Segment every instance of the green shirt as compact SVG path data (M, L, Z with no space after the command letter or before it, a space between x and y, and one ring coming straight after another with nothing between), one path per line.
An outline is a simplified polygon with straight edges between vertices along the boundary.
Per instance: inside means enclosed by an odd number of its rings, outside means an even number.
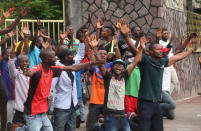
M139 67L137 66L132 72L129 77L127 81L126 82L126 86L125 95L133 96L134 97L138 98L138 94L140 85L140 80L141 80ZM127 68L128 70L129 65Z
M148 56L143 54L141 63L138 65L140 66L141 80L139 94L138 98L144 100L148 100L161 101L162 84L162 80L163 76L164 67L166 67L168 63L168 58L161 58L156 62L155 62Z

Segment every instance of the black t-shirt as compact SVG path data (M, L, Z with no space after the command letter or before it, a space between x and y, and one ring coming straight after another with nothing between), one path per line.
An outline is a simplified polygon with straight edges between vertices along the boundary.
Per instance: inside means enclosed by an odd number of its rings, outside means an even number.
M122 76L121 80L117 80L111 73L107 72L106 73L104 77L103 75L104 81L105 92L104 107L104 114L107 115L117 114L120 115L124 115L124 105L125 87L125 83L128 77L128 72L129 71L125 70L122 75Z

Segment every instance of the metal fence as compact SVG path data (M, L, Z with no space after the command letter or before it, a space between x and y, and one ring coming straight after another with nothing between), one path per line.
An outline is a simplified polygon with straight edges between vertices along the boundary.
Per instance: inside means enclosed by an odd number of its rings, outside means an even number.
M199 14L189 11L187 11L187 22L186 20L187 28L187 33L188 35L195 32L196 33L201 36L201 14ZM200 45L198 50L195 52L201 52L201 45Z
M63 32L65 25L64 20L40 20L41 24L42 22L42 27L46 27L48 30L48 35L52 38L57 41L59 40L59 35L62 31ZM16 32L16 38L18 42L19 38L19 34L18 33L17 34L18 30L20 30L24 23L28 23L32 36L33 35L37 25L36 26L37 20L22 19L18 25L17 25L15 30ZM4 26L1 27L4 28L5 28L12 23L15 19L6 19ZM7 34L0 36L0 41L6 37L7 37Z

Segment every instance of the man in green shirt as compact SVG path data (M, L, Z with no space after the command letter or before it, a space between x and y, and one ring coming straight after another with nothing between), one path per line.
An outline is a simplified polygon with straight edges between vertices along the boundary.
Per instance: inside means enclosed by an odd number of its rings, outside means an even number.
M139 64L141 76L140 91L139 89L138 103L139 121L139 125L140 131L163 131L163 122L161 108L160 104L161 98L162 86L162 82L164 67L170 66L177 62L177 61L181 60L185 58L191 54L199 47L200 38L196 43L195 47L191 50L181 53L179 53L174 56L170 58L162 58L162 49L160 45L158 44L151 44L149 48L149 52L150 56L145 55L143 54L141 61ZM126 24L122 24L121 27L121 33L123 36L125 40L133 52L134 55L138 51L134 45L132 43L128 34L129 34L129 28Z
M197 49L198 45L198 43L197 43L194 49L186 52L180 53L170 58L162 58L162 50L160 45L158 44L151 44L149 50L150 56L144 55L142 57L141 63L139 64L140 68L141 78L140 88L139 92L138 101L139 121L139 126L141 130L142 131L148 131L151 129L154 131L163 131L163 126L162 111L160 106L162 87L162 81L164 68L173 64L180 60L181 60L190 55L194 51Z

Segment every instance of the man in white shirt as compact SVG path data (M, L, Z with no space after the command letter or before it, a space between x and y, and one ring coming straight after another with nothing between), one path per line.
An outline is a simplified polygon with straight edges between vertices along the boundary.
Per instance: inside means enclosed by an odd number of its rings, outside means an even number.
M54 101L54 121L53 126L55 131L62 131L66 129L69 131L74 131L76 127L76 117L77 117L76 113L78 101L77 94L76 82L75 73L74 71L62 71L61 75L60 77L53 80L53 84L55 87L56 91ZM84 43L81 43L80 42L78 51L75 57L73 52L69 50L67 46L61 46L59 51L57 55L60 60L55 63L58 65L62 65L60 66L68 65L77 64L81 62L84 57L85 47Z

